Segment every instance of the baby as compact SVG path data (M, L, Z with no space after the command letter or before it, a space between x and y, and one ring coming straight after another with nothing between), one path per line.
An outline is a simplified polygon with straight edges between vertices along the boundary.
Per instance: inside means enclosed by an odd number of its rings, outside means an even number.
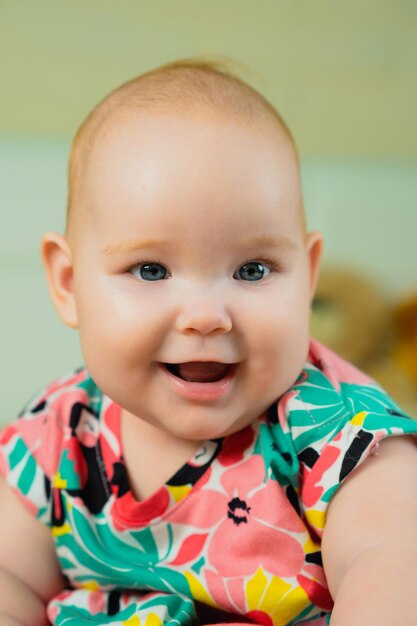
M316 284L322 245L320 233L306 232L296 147L282 118L260 94L213 63L193 60L166 65L120 86L93 110L76 135L70 156L68 217L65 236L49 232L42 241L42 253L52 300L65 325L78 329L86 366L48 385L0 435L0 532L0 626L86 625L185 626L230 622L277 626L301 624L341 626L409 626L417 624L417 536L416 445L417 427L374 382L309 337L310 307Z

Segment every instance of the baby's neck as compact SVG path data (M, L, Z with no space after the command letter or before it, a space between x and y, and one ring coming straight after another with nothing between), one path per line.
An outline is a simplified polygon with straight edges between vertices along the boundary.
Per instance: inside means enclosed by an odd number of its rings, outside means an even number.
M143 500L151 495L171 478L198 449L203 442L183 440L170 433L163 431L122 409L121 416L121 441L130 487L137 500Z

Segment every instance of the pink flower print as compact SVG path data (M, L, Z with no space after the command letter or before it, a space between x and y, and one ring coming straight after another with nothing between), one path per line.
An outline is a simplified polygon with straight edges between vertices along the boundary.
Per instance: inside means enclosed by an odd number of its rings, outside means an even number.
M304 525L288 501L283 488L274 480L265 480L265 467L261 455L253 455L245 461L228 469L224 469L218 478L219 490L207 487L210 482L197 491L193 491L181 504L169 512L166 520L176 526L176 534L179 541L179 549L170 559L184 565L198 559L200 555L205 557L205 563L199 577L205 578L211 594L217 605L216 590L224 585L223 579L234 579L252 575L260 568L273 575L281 577L294 576L301 572L304 562L303 546L306 530ZM187 540L190 528L203 529L207 532L193 538L192 551Z
M40 411L35 413L28 418L17 421L13 427L23 440L46 475L50 478L57 472L63 449L71 436L71 432L68 422L74 404L89 402L85 390L76 388L55 397L50 398L46 406Z
M298 392L293 390L287 392L282 396L278 402L277 406L278 420L285 433L287 429L287 419L288 411L287 406L292 402L293 398L297 397ZM303 372L303 376L306 378L305 372Z
M274 479L264 482L265 468L261 456L255 454L246 461L226 471L221 478L221 483L227 493L224 497L222 509L219 514L223 519L212 535L208 547L208 562L223 578L240 577L253 574L259 567L276 576L292 576L301 571L304 561L304 552L299 542L290 534L304 532L304 526L294 510L289 504L282 487Z
M297 577L303 570L305 557L303 549L307 534L304 524L288 501L284 490L276 480L265 479L265 466L261 455L253 455L246 460L230 468L220 468L220 475L197 490L193 490L183 502L168 514L167 518L174 526L180 548L170 557L176 565L184 568L195 599L214 605L229 613L248 614L252 611L265 612L266 604L257 599L252 601L250 589L260 578L271 581L269 596L277 611L281 611L281 599L275 597L277 589L285 589L285 598L294 598L291 592L294 584L283 579ZM197 576L186 566L202 557L204 562ZM299 590L302 606L309 602L308 596L303 590ZM255 621L261 623L259 612ZM218 485L217 489L208 486Z
M87 372L83 369L73 373L68 376L60 377L62 378L57 379L46 386L45 391L43 398L46 399L56 392L64 388L75 388L81 383L85 381L87 376Z
M325 472L334 466L338 457L340 456L342 450L328 443L323 449L320 456L312 469L310 469L304 465L302 469L302 499L303 505L307 508L313 507L320 499L324 491L324 487L320 485L320 482L323 478Z
M201 552L208 535L206 534L192 534L187 537L181 545L180 549L177 554L174 560L169 563L169 565L174 566L189 562L196 559Z
M95 615L99 613L105 613L107 608L106 603L106 599L107 600L106 596L103 592L99 591L91 591L88 595L88 608L90 615Z
M371 378L345 361L331 350L313 338L310 342L310 351L309 355L313 362L317 364L319 368L331 382L334 386L336 390L340 390L340 383L344 382L361 385L368 385L374 382Z
M99 422L95 415L93 415L85 408L83 408L80 413L77 425L74 428L74 432L79 442L86 447L92 448L96 446L99 436Z

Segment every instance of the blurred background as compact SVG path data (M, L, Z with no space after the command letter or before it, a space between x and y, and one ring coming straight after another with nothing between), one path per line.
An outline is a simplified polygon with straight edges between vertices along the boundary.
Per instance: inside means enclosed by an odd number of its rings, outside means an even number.
M49 302L38 251L41 234L48 229L63 231L66 200L66 163L72 135L92 107L114 87L146 70L175 59L199 55L219 55L236 61L242 65L241 77L260 91L279 109L295 135L301 155L304 193L309 227L323 231L326 243L323 273L313 311L312 332L384 383L403 407L417 415L417 3L413 0L352 0L343 4L329 0L117 0L72 0L71 4L50 0L0 0L0 277L1 285L0 332L2 405L0 424L10 420L42 385L82 363L77 334L61 325Z

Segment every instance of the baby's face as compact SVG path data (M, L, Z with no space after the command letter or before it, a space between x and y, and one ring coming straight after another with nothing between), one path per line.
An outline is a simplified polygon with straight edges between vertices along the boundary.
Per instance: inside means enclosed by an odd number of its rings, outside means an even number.
M130 118L114 124L95 149L89 161L80 196L87 217L81 234L72 245L74 256L74 291L82 349L88 370L101 389L128 412L185 440L213 439L240 430L256 418L296 380L308 352L310 303L321 242L304 234L297 165L292 149L283 132L269 124L255 129L218 117L131 114ZM214 371L179 364L201 361L229 364ZM214 382L200 382L213 375L221 379Z

